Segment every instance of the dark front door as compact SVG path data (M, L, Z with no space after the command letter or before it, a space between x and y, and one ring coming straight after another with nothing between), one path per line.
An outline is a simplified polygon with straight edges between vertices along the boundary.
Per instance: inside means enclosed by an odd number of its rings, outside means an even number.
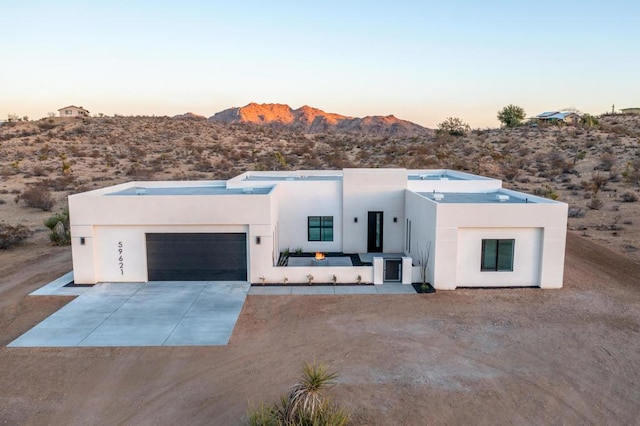
M368 212L368 235L367 252L383 252L383 212Z
M148 276L148 281L245 281L247 277L247 260L246 233L146 233Z

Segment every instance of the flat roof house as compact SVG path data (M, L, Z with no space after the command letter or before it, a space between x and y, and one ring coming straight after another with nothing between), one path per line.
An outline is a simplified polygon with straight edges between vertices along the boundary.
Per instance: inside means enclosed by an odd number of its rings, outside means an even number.
M76 117L83 116L88 117L89 115L89 111L83 108L82 106L78 107L72 105L59 109L58 110L60 117Z
M310 275L315 283L348 283L421 282L420 264L428 250L427 279L437 290L464 287L517 286L562 287L567 219L567 204L503 188L500 180L449 170L345 169L322 171L248 172L226 181L178 181L132 182L69 196L74 274L75 283L205 280L209 281L238 280L260 283L308 282ZM307 263L283 262L282 252L295 251L356 254L365 262L352 263L348 254L341 261L306 259Z

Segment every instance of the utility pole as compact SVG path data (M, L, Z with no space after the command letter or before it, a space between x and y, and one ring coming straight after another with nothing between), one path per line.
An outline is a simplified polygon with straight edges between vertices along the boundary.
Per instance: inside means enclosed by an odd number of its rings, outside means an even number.
M612 114L615 114L615 104L612 104Z

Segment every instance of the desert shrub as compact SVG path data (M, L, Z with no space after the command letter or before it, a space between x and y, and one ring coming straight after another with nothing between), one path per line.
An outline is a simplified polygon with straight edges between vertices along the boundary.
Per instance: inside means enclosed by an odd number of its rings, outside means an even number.
M35 165L32 169L31 174L34 176L40 177L45 175L46 173L45 169L41 166L39 165Z
M39 121L37 124L37 125L40 129L44 131L52 129L56 127L55 121L52 119L48 119L45 121Z
M596 194L607 185L608 179L607 177L598 173L594 173L596 174L593 174L591 180L588 184L591 190Z
M628 192L623 193L620 198L622 202L635 202L638 200L638 196L635 193L631 192L628 191Z
M8 249L15 246L31 235L31 231L23 225L19 225L11 226L13 225L0 224L0 249Z
M128 176L138 179L146 180L150 179L153 175L153 169L144 167L138 162L134 162L126 169L125 174Z
M34 184L30 185L16 197L16 202L23 200L27 206L39 209L45 211L50 211L55 203L53 196L49 189L41 183L39 184Z
M587 204L587 207L592 210L599 210L604 204L604 202L595 196L593 196Z
M586 113L581 116L580 123L586 127L589 128L599 125L599 121L596 117Z
M520 125L525 118L526 114L523 108L512 104L506 106L499 111L497 115L498 120L504 125L508 127L515 127Z
M455 136L464 136L470 130L470 126L461 119L457 117L449 117L442 122L438 124L438 133L443 134L447 134Z
M71 174L67 174L53 179L45 179L41 181L41 184L54 191L63 191L69 189L73 189L75 182L75 176Z
M293 386L288 396L283 396L278 403L271 405L263 403L250 408L244 423L251 426L292 425L311 425L344 426L349 425L350 417L347 412L329 401L325 394L326 390L332 386L338 375L334 372L330 372L327 366L322 363L312 365L304 363L301 380Z
M545 185L541 188L535 188L533 192L535 194L534 195L543 197L548 198L554 200L558 199L558 195L549 185Z
M615 156L610 153L604 153L600 158L600 168L605 171L610 171L611 169L615 164L616 160Z
M50 240L56 245L61 246L65 246L71 243L69 215L69 210L65 207L61 213L56 213L44 221L45 226L50 229Z
M576 206L570 206L568 210L568 217L571 218L580 218L584 217L586 213L584 209L580 207Z

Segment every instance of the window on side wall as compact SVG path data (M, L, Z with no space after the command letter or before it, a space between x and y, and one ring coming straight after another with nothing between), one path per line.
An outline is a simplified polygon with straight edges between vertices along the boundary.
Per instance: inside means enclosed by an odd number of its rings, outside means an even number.
M515 240L513 239L482 239L482 246L481 271L513 271L513 264Z
M308 216L308 241L333 241L333 216Z

